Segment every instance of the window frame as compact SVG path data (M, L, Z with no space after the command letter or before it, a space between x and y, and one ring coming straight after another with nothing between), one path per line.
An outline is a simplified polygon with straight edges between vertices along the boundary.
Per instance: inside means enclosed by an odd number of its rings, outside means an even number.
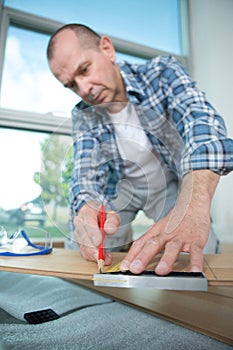
M0 100L0 127L7 127L19 129L49 132L55 132L66 135L70 135L71 131L71 121L64 117L58 116L52 113L43 114L31 112L2 108ZM4 58L8 29L11 24L20 28L26 29L43 34L51 35L55 31L64 24L64 23L11 8L3 5L3 0L0 0L0 18L1 22L0 31L0 87L1 89L2 79ZM188 41L188 15L187 0L179 0L180 8L181 34L181 48L184 55L178 55L165 51L163 51L140 44L135 43L130 41L117 38L118 37L109 36L112 41L115 48L119 53L130 55L146 59L149 59L159 55L174 55L184 66L188 67L188 58L189 54Z

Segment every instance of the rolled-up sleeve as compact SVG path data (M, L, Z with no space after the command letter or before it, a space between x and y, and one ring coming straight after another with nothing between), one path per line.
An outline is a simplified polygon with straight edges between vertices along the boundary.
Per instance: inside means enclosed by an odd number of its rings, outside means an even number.
M184 146L181 158L180 170L183 175L190 171L194 170L209 169L223 176L233 170L233 140L227 137L226 127L223 119L206 99L204 93L197 89L196 85L187 72L174 58L171 58L162 74L162 78L164 83L164 89L168 105L167 106L170 117L172 122L176 127L182 139Z

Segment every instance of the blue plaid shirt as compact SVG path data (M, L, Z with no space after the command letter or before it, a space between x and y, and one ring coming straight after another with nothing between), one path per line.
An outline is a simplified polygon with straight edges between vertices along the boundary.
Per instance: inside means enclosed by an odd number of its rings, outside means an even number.
M233 170L233 139L227 138L224 121L206 99L204 94L197 89L194 82L186 70L174 57L166 56L159 56L141 65L124 62L118 64L124 81L129 101L135 105L142 127L163 163L178 178L193 170L208 169L223 175ZM74 170L70 190L71 211L75 215L81 206L86 202L92 200L110 200L115 197L116 184L123 176L123 163L118 150L113 126L103 108L88 106L81 101L73 110Z

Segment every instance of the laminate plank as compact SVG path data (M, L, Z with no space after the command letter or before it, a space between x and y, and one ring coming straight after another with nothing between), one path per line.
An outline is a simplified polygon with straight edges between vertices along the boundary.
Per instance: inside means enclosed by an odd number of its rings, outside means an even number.
M54 276L68 278L75 278L92 280L94 274L98 273L97 264L83 259L78 251L67 250L63 249L54 249L52 253L47 255L20 257L0 257L0 270L5 271ZM209 285L233 285L233 269L231 264L232 258L232 254L222 254L218 255L206 255L204 261L204 267L203 269L208 281ZM176 263L174 264L173 271L189 271L189 256L186 254L180 254ZM112 266L122 260L126 253L112 253L113 259ZM150 265L150 269L158 263L160 257L158 255ZM105 266L105 270L109 269Z

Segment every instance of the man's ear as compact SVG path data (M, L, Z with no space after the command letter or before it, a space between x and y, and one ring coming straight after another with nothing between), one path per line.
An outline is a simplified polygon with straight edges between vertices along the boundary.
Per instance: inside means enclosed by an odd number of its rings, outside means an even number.
M115 49L110 38L106 36L102 36L100 40L99 47L102 52L109 58L112 63L115 63L116 59L116 54Z

